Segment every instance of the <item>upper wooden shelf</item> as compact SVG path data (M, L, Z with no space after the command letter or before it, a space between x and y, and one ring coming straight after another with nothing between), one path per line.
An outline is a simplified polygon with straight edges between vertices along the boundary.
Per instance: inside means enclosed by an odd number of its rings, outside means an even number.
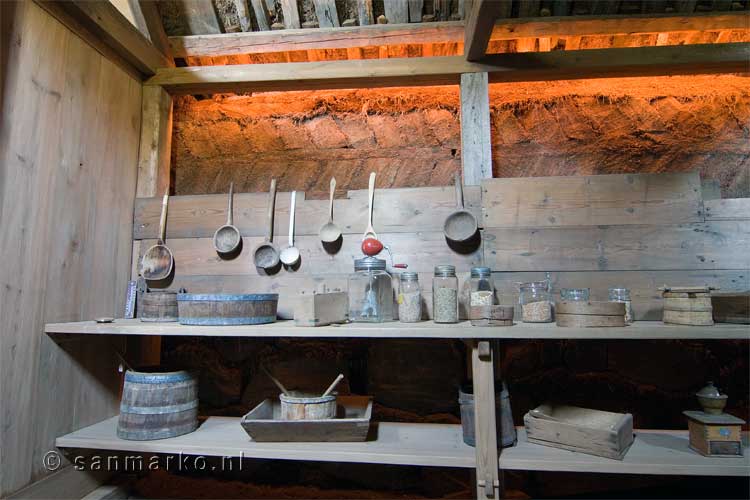
M511 327L473 327L466 321L456 324L439 324L429 321L411 324L395 322L377 324L353 323L344 325L320 327L296 327L293 321L281 321L265 325L229 326L189 326L176 323L145 323L138 320L117 319L112 323L98 323L91 321L45 324L45 333L56 334L141 335L236 337L376 338L433 338L456 339L750 339L750 327L746 325L718 324L711 327L699 327L667 325L660 322L648 321L637 322L630 326L617 328L568 328L558 327L553 323L517 323Z

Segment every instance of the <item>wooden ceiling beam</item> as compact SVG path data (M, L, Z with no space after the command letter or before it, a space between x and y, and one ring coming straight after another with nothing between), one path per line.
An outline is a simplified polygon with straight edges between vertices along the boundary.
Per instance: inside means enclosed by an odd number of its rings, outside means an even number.
M174 37L169 39L174 57L208 57L305 50L338 49L403 44L453 43L464 40L464 23L459 21L393 25L392 24L342 28L288 30ZM748 29L750 25L750 14L746 12L691 15L666 15L549 17L542 19L504 19L495 23L490 40L514 39L532 37L558 37L563 36L610 35L737 29Z
M108 48L103 54L108 57L114 54L114 58L127 63L144 77L154 75L158 69L173 65L172 61L165 57L110 1L58 0L34 0L41 6L69 28L80 35L85 40L90 41L97 51L100 44Z
M466 18L464 37L464 54L467 61L476 61L484 57L492 34L495 21L500 15L503 9L503 3L509 2L506 0L473 0L468 14Z
M488 72L491 82L550 80L635 76L719 73L749 73L750 43L717 44L546 52L542 53L500 54L487 56L480 64L467 61L461 56L333 61L302 63L283 63L256 65L201 66L161 69L146 84L159 85L172 94L206 94L228 92L251 92L401 86L441 85L457 84L461 73Z

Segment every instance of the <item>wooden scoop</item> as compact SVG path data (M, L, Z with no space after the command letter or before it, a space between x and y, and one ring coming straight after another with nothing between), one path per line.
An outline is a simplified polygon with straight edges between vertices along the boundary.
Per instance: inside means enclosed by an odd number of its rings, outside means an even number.
M254 253L254 260L257 267L265 269L271 269L277 266L279 262L279 253L272 241L273 234L275 198L276 192L276 180L272 178L269 196L268 216L268 232L264 243L257 247Z
M444 224L444 233L447 239L457 243L461 243L471 239L476 233L478 228L478 224L475 216L464 208L463 192L460 174L455 173L455 183L457 202L457 210L448 216Z
M148 280L160 280L169 276L172 271L173 265L173 255L170 249L165 245L166 221L169 195L167 190L163 199L162 210L160 220L160 236L156 244L149 248L145 253L142 259L141 266L141 272L143 277Z
M233 183L230 183L228 206L227 223L216 230L213 240L214 247L218 253L223 254L231 253L236 250L240 243L241 237L239 229L233 225Z
M333 205L336 182L335 178L331 178L330 185L329 217L329 221L320 229L319 235L322 242L327 243L332 243L338 240L341 236L341 231L333 221Z

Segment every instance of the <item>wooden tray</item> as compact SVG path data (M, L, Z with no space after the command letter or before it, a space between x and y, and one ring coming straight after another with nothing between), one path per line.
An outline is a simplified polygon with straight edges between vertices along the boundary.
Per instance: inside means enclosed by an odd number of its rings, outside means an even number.
M524 422L529 442L613 459L622 460L634 440L631 414L622 414L564 405L543 404L524 415Z
M332 419L318 420L280 420L280 402L276 399L266 399L243 417L241 421L242 427L255 442L358 442L366 440L369 429L372 412L372 398L368 396L338 396L337 401L337 417Z

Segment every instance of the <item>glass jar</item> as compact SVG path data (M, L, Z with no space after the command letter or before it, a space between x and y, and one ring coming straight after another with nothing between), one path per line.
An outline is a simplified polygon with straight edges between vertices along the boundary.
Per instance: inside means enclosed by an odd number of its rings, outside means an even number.
M348 282L349 306L349 317L352 322L381 322L393 320L393 293L391 276L386 270L386 261L375 257L365 257L354 261L354 274L350 275Z
M590 290L587 288L561 288L561 297L562 301L579 301L588 302L590 295Z
M417 272L404 272L400 274L400 279L398 299L399 322L409 323L418 322L422 319L422 298Z
M471 267L469 286L470 286L470 306L490 306L494 304L494 295L495 291L490 268L488 267Z
M451 265L441 265L435 267L433 281L433 320L437 323L458 323L458 281L455 272L455 267Z
M620 302L625 304L625 324L632 324L634 320L631 299L630 290L626 288L609 288L609 301L614 302Z
M523 322L538 323L552 322L552 306L549 280L523 283L520 286L519 303L522 310L522 318Z

